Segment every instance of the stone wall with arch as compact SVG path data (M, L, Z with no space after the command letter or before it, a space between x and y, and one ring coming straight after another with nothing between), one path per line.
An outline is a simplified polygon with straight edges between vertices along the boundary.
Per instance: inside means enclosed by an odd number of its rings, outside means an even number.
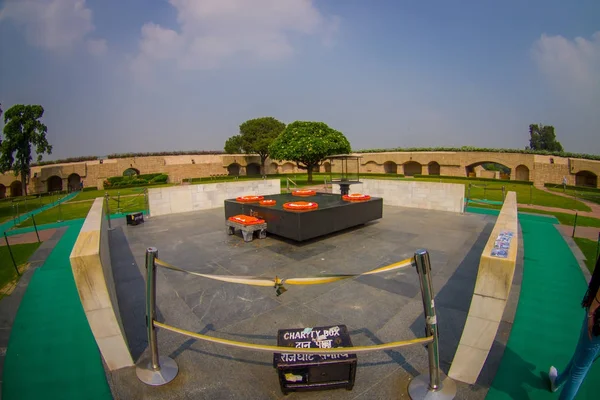
M286 162L282 164L281 169L282 173L291 173L295 172L296 167L295 164L294 164L290 162Z
M63 181L61 177L56 175L53 175L46 180L47 188L47 192L51 192L62 191L63 189Z
M598 175L590 171L588 171L584 170L577 173L576 174L576 186L594 187L598 187Z
M20 180L14 180L10 185L10 197L15 197L22 196L23 194L23 186Z
M422 164L419 163L415 161L409 161L405 163L404 163L402 167L403 167L403 172L404 176L408 176L421 175L423 171Z
M430 175L440 175L441 173L441 169L440 164L434 161L431 161L427 166L427 174Z
M519 165L514 169L515 175L515 179L519 181L529 181L529 169L527 166L523 165Z
M257 176L261 175L261 168L259 163L249 163L246 167L246 175L249 176Z
M392 161L387 161L383 163L383 165L384 173L389 174L397 174L398 172L398 164Z
M538 186L548 183L561 184L564 177L569 185L581 184L598 186L597 178L600 174L600 161L532 154L483 152L395 152L361 153L360 173L385 173L394 174L403 173L405 164L412 162L420 164L424 175L435 175L439 164L439 175L463 177L467 175L467 166L480 165L486 161L504 165L510 169L512 173L508 178L512 180L524 180L525 171L529 170L528 179ZM184 178L203 177L229 174L231 164L238 164L239 175L246 175L246 168L249 164L261 162L259 155L237 154L208 155L204 154L180 156L154 156L96 160L83 162L32 166L27 188L29 193L45 193L48 189L47 180L54 175L62 179L63 191L69 187L69 175L75 174L79 176L85 187L97 187L102 190L104 179L115 176L121 176L126 169L133 168L141 174L164 173L169 175L169 182L178 183ZM275 173L275 165L277 173L305 173L306 171L297 169L295 162L273 160L267 159L269 173ZM0 182L6 189L6 197L11 195L10 186L15 180L20 182L20 177L15 177L12 170L0 175ZM332 165L332 169L336 170L337 166ZM320 169L326 171L325 165Z

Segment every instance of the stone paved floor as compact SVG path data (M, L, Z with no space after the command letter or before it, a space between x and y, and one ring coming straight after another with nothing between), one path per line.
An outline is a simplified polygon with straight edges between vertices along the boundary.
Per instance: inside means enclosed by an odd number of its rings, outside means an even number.
M245 243L239 235L229 236L225 233L223 209L151 218L140 226L125 226L122 220L111 234L111 254L121 314L134 359L148 356L144 316L144 250L150 246L157 246L161 258L182 268L203 273L292 277L312 276L324 273L358 273L410 257L420 247L430 251L439 322L441 368L447 373L463 329L475 281L480 256L496 217L471 214L459 214L385 206L383 218L363 226L300 244L274 237ZM273 289L218 282L159 268L157 288L158 320L185 329L225 338L263 344L276 344L277 329L347 324L354 345L369 345L424 336L423 308L416 270L410 267L402 271L322 285L288 287L288 291L277 298ZM272 362L272 354L238 349L197 341L172 332L158 330L159 354L172 356L179 364L179 374L172 383L159 387L149 387L138 381L134 368L126 368L108 375L115 399L284 399ZM408 398L407 389L410 378L427 371L427 351L422 345L398 350L360 354L354 389L350 392L343 389L289 394L289 398L318 399L356 398L363 399ZM517 300L513 296L487 363L476 386L458 383L459 399L483 399L494 375L508 337ZM520 274L516 273L513 293L519 293Z

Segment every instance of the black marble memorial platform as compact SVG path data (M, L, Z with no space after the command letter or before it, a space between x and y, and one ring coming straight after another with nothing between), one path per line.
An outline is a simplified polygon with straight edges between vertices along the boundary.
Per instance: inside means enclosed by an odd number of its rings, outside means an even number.
M268 195L263 198L276 200L277 204L273 206L263 206L258 203L247 203L239 202L234 199L228 199L224 201L225 219L240 214L259 217L267 222L267 233L298 241L304 241L359 225L382 218L383 214L383 198L373 197L368 201L354 202L343 201L340 194L318 193L316 195L308 197L295 196L291 194ZM307 211L290 211L283 208L284 203L299 201L317 202L319 209Z
M281 389L284 394L293 391L320 390L342 388L352 390L355 381L357 358L355 354L346 353L342 354L300 354L274 353L274 366L277 370ZM278 331L277 342L278 346L297 348L324 348L353 347L346 325L337 325L335 326L295 329L283 329Z

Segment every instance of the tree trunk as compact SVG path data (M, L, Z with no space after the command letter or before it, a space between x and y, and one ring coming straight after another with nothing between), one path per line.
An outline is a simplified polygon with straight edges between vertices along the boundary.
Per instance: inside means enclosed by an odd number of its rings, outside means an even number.
M313 172L314 164L308 164L307 167L308 179L308 183L312 183L312 176Z
M261 176L265 176L266 174L265 166L265 162L267 157L265 154L265 156L261 155L260 157L261 161L261 171L260 169Z
M27 185L26 174L25 172L21 172L22 193L22 195L27 196Z

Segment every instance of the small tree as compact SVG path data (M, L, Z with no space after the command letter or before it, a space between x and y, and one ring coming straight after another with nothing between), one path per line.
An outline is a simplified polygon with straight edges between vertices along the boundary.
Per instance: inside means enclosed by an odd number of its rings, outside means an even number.
M229 154L238 154L243 152L242 150L242 146L241 139L240 135L235 135L226 140L224 148L225 152Z
M233 136L227 140L225 148L227 153L235 153L235 151L229 152L228 149L233 150L241 149L245 154L259 154L261 163L261 174L265 175L265 162L269 155L269 146L281 133L285 128L285 124L272 117L263 117L246 121L240 125L240 135Z
M529 126L530 138L530 144L529 149L536 150L542 150L554 152L563 152L563 148L560 142L557 141L553 126L545 126L541 124L532 124Z
M4 136L4 140L0 142L0 172L4 173L12 169L16 176L20 175L25 195L27 195L27 179L30 174L30 166L32 159L31 148L34 144L37 157L37 162L41 161L44 153L51 154L52 147L48 142L46 138L47 128L39 119L43 117L44 111L43 107L39 105L14 105L5 112L4 117L5 126L3 130Z
M271 158L281 161L286 160L295 161L300 169L306 169L308 173L308 182L312 182L312 173L314 168L319 165L327 157L331 155L349 153L351 149L350 143L342 133L321 122L311 122L297 121L288 125L282 134L271 144L270 149Z

